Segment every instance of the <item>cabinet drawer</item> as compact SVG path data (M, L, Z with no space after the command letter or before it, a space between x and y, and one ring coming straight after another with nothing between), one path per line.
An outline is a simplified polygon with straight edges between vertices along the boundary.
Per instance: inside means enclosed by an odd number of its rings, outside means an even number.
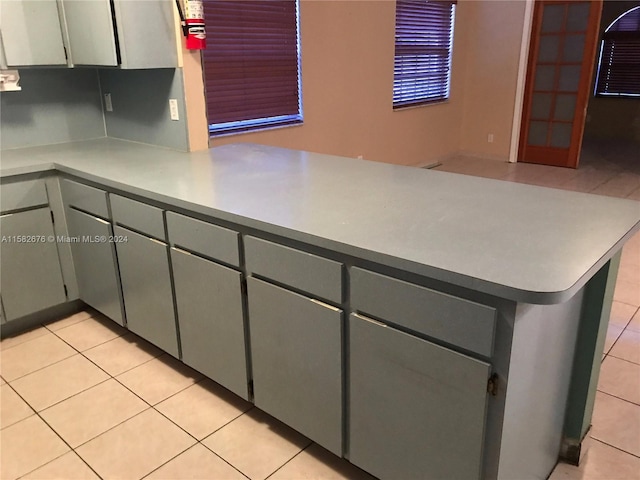
M66 205L72 206L84 211L94 214L103 218L109 218L108 202L107 197L107 193L99 189L78 183L64 178L61 182L61 187L63 199Z
M175 245L234 266L239 266L238 233L228 229L201 221L172 212L167 212L166 216L169 241Z
M159 239L165 239L165 234L162 209L158 208L114 194L110 194L112 213L114 222Z
M342 303L342 264L331 260L253 237L245 237L245 252L247 271L260 275L337 303Z
M496 312L494 308L456 297L396 279L358 268L352 268L350 272L351 288L351 305L354 310L379 318L488 357L492 355Z
M15 210L47 205L48 199L45 184L43 180L33 180L31 181L23 181L15 183L3 184L0 189L0 207L2 212L6 212Z

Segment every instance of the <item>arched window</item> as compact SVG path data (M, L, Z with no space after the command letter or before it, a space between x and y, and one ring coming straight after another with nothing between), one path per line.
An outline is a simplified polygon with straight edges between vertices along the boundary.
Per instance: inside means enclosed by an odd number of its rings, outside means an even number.
M631 9L620 16L607 28L602 38L595 93L598 96L640 97L640 6Z

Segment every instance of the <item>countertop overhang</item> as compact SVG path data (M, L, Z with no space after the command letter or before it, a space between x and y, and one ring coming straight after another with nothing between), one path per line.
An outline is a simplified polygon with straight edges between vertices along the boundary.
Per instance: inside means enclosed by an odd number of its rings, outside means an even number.
M13 176L57 171L157 202L253 228L495 296L523 303L556 304L571 298L622 246L640 227L640 202L443 172L253 144L232 144L200 152L185 153L114 139L99 139L89 141L0 151L0 176L4 181Z

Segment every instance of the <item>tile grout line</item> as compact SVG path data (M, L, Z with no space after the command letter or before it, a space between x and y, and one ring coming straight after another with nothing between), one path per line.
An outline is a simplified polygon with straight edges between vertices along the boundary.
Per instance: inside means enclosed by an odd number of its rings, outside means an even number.
M314 443L312 440L307 446L302 449L292 457L279 467L273 472L267 476L265 480L267 480L270 478L283 468L301 454L312 446Z

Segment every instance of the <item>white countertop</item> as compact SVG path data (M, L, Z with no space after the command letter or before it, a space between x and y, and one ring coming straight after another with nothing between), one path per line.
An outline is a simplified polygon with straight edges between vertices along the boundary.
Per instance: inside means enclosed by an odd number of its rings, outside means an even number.
M640 227L640 202L415 168L251 144L226 145L202 152L183 153L109 138L91 141L2 151L0 155L0 174L5 182L10 176L55 170L149 199L225 220L504 298L528 303L557 304L571 297Z

